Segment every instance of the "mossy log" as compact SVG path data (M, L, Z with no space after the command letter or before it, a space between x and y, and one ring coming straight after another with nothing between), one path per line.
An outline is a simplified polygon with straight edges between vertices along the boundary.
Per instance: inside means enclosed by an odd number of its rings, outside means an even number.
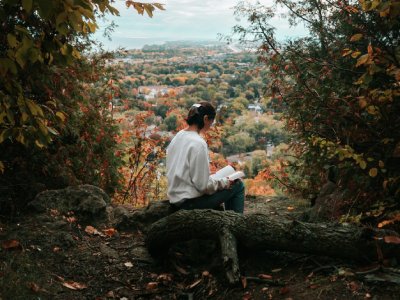
M221 246L222 258L229 283L233 284L239 282L240 276L237 252L237 244L248 249L273 250L304 253L355 260L371 260L375 261L384 257L395 257L400 258L400 248L398 244L385 243L383 237L389 235L396 235L396 233L349 225L318 223L306 223L283 217L274 217L270 215L258 213L243 215L228 211L202 210L180 210L154 223L148 228L146 242L150 254L157 257L168 252L168 248L175 243L195 239L210 239L219 242Z

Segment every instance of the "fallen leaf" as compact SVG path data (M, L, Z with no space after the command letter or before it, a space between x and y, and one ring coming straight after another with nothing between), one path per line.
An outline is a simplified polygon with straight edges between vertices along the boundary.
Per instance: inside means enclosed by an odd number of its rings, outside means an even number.
M109 291L108 293L107 291L106 297L109 298L115 298L115 295L113 291Z
M385 236L384 239L385 243L387 243L400 244L400 238L396 236Z
M281 271L283 269L279 268L278 268L271 270L272 273L276 273Z
M312 284L308 287L311 289L315 289L319 287L317 284Z
M102 235L102 233L100 233L97 229L92 226L88 225L87 227L86 225L85 232L88 233L90 235Z
M365 296L365 298L370 299L368 298L372 298L372 297L370 293L366 293Z
M72 223L76 222L77 221L76 217L72 216L73 217L67 217L66 220L67 222Z
M202 274L203 277L207 277L211 274L207 271L203 271Z
M288 205L287 210L291 211L295 209L293 206L289 206Z
M114 236L117 231L117 230L113 228L110 228L102 230L104 233L105 234L110 237Z
M244 297L241 299L246 300L252 299L252 294L251 296L250 292L246 292L243 296Z
M241 279L242 287L245 289L247 286L247 278L244 276L242 276Z
M180 273L184 275L188 275L190 273L181 267L177 265L175 265L176 270Z
M53 248L53 252L58 252L62 249L60 247L56 246Z
M348 286L353 292L355 292L359 290L359 285L354 281L353 281L349 283Z
M146 285L146 289L148 290L152 290L157 288L158 287L158 283L156 282L150 282Z
M163 284L167 284L171 282L172 280L172 275L167 273L163 273L165 274L161 274L157 277L157 281L159 282L162 282Z
M34 292L38 292L40 291L40 287L35 283L34 282L30 282L29 284L29 288Z
M272 279L273 278L272 275L264 274L260 274L257 276L261 279Z
M134 265L130 262L127 262L123 264L128 268L134 267L132 266Z
M202 280L203 279L200 279L196 281L191 284L188 288L191 289L198 285Z
M62 285L70 289L75 290L79 290L86 289L87 287L87 285L80 283L72 281L67 281L69 282L63 282Z
M283 295L288 294L290 290L289 289L288 287L282 287L279 291L280 294Z
M20 249L21 247L20 243L19 241L15 239L10 239L12 240L8 240L2 241L2 248L6 250Z

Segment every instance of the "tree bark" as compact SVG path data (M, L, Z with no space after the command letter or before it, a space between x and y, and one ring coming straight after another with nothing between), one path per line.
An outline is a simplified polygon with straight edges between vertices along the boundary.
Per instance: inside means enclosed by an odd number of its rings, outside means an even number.
M313 254L355 260L377 260L388 257L400 258L399 244L389 244L384 242L383 237L389 235L398 235L392 232L348 225L320 223L305 223L286 217L273 217L269 215L260 213L243 215L228 211L202 210L180 210L152 224L147 233L146 243L150 253L154 256L159 256L167 253L169 247L175 243L192 239L211 239L220 242L223 260L229 282L234 283L240 281L240 275L236 249L236 243L243 247L250 249L273 250Z

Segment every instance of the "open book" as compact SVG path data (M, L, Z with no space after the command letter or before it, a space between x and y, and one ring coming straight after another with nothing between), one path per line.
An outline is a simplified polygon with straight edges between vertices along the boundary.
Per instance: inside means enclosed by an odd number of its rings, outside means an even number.
M224 178L224 177L228 177L228 179L232 181L243 177L246 175L241 171L235 171L235 169L231 166L229 165L219 170L214 174L211 175L212 178L218 180Z

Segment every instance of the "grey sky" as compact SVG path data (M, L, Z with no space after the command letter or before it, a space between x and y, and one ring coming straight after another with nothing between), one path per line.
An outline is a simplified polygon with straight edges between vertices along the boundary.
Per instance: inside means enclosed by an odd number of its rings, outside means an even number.
M161 42L168 40L216 40L218 33L226 34L230 33L232 28L237 22L233 14L233 8L238 0L165 0L156 1L165 4L166 11L156 10L153 17L143 16L137 14L132 8L127 9L123 0L119 0L114 5L120 12L120 17L108 17L108 19L114 21L118 26L112 34L112 43L100 37L105 25L101 23L99 31L96 35L105 44L107 48L116 48L119 46L131 48L142 43ZM274 25L277 29L277 34L281 38L301 35L304 30L297 28L290 28L285 20L276 18ZM260 2L267 5L271 3L271 0L265 0Z

